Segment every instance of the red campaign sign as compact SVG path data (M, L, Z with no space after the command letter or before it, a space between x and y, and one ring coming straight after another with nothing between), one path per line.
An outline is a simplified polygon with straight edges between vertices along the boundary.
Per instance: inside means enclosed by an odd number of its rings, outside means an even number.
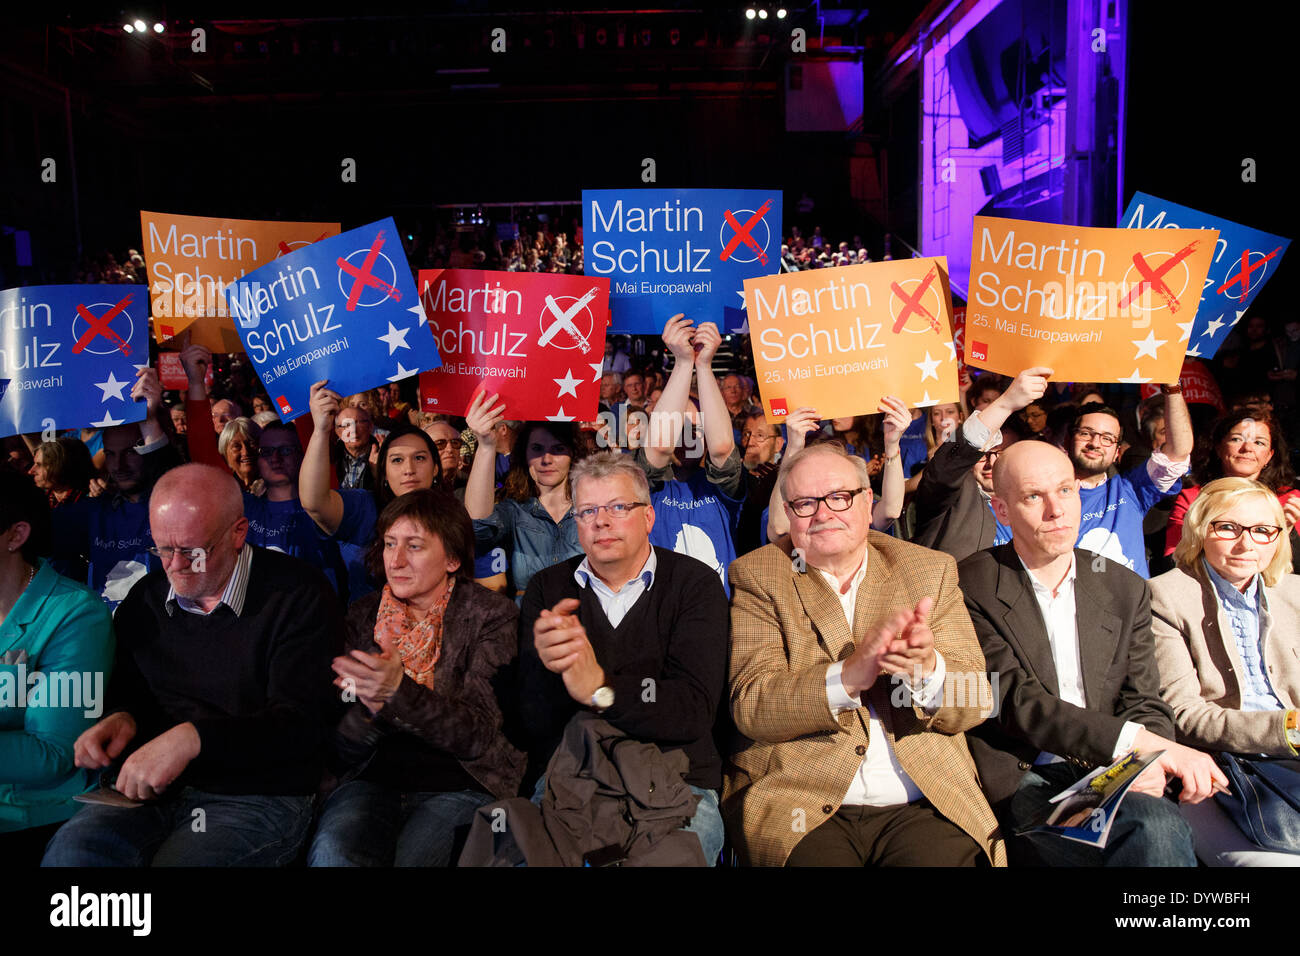
M421 373L419 382L422 411L463 416L479 387L501 396L507 418L519 420L589 421L596 419L606 331L610 320L609 299L610 279L574 275L452 269L420 271L418 281L420 300L443 362L442 367Z
M180 358L180 354L176 352L159 352L158 368L162 389L171 390L188 391L188 378ZM210 364L205 375L205 383L211 388L213 381L213 373Z
M1189 403L1198 403L1211 405L1221 413L1226 411L1218 384L1204 363L1194 358L1186 358L1182 367L1179 380L1185 401ZM1159 386L1143 384L1140 388L1141 399L1146 399L1158 393Z

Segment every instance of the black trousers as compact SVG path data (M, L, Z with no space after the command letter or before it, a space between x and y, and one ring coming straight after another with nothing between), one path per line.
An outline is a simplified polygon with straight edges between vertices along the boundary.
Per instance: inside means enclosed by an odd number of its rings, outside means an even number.
M914 803L888 807L843 806L830 818L805 836L795 847L785 865L791 867L816 866L988 866L988 860L981 846L963 830L939 814L927 800L920 800Z

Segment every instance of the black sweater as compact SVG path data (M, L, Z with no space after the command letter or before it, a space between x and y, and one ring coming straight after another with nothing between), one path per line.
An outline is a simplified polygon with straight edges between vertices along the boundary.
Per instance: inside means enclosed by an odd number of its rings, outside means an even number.
M717 573L695 559L656 547L657 567L652 587L641 595L616 629L611 627L591 587L580 587L573 576L584 555L555 564L533 576L523 599L520 620L520 711L530 744L530 777L540 773L559 743L568 720L581 708L568 694L561 676L545 669L534 646L533 626L542 611L569 597L581 601L577 614L616 698L602 717L632 738L656 743L664 750L683 749L691 761L687 782L699 787L718 789L721 785L721 761L713 736L713 725L724 690L729 630L728 602Z
M319 786L325 721L335 695L330 662L343 646L343 614L324 574L304 561L254 546L245 601L239 617L224 604L207 617L165 607L170 582L162 571L151 572L134 586L114 616L118 656L109 695L110 710L127 710L139 724L134 748L179 724L192 721L201 739L201 751L175 783L222 794L313 794Z

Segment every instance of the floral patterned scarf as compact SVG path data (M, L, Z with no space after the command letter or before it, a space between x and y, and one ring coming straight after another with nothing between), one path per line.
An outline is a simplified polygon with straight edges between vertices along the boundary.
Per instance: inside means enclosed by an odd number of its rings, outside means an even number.
M395 597L388 585L384 586L374 630L375 642L383 646L379 639L381 635L387 638L387 643L400 653L404 671L413 680L429 689L433 689L435 667L440 657L442 645L444 614L456 580L450 577L446 590L421 621L410 617L407 605Z

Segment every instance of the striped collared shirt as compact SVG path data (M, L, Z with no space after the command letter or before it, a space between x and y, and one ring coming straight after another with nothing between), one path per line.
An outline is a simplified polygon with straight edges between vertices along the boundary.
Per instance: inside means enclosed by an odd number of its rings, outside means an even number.
M212 612L206 611L197 602L176 593L174 587L170 587L165 603L169 616L173 616L176 606L189 613L206 616L214 612L223 604L230 608L237 617L242 613L245 601L252 556L252 547L246 543L241 550L234 569L223 592L221 600Z

